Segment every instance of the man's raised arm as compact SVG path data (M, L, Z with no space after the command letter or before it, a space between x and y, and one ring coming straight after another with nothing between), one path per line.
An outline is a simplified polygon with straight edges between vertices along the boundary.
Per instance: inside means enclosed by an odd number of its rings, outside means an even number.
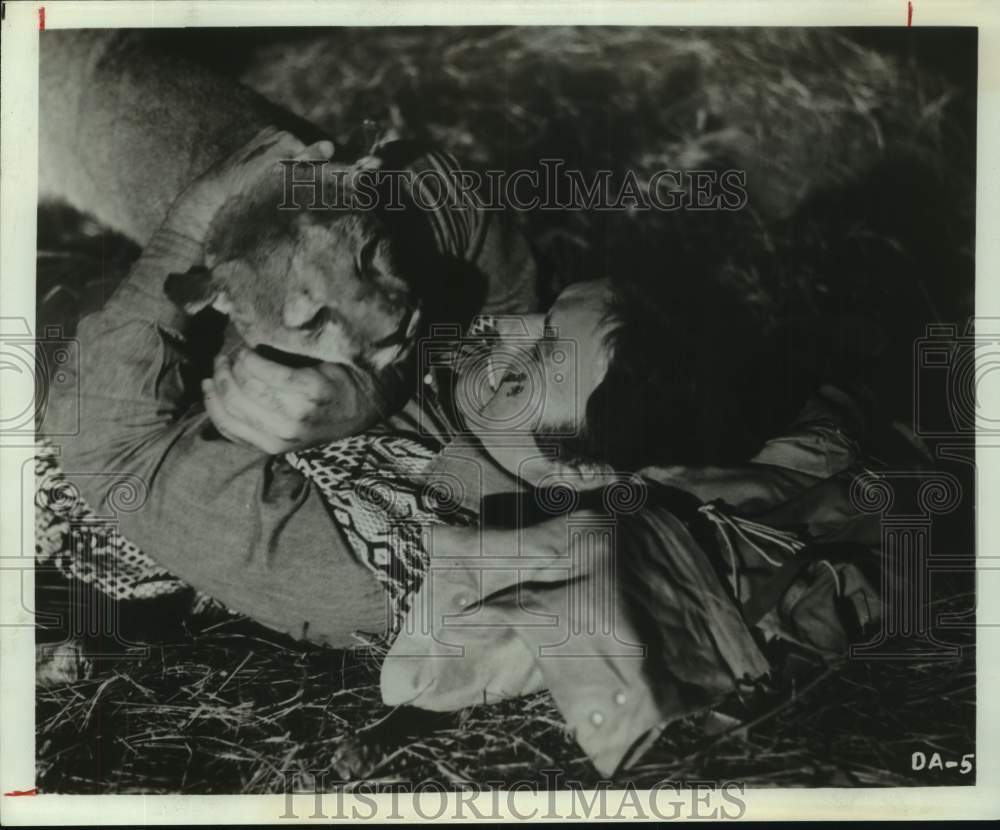
M168 569L198 589L276 629L338 645L350 644L354 630L383 632L387 619L383 590L367 569L354 559L316 489L283 458L221 437L203 409L191 341L192 319L165 297L162 286L166 276L200 263L201 241L192 236L191 205L210 214L213 187L223 193L241 179L241 170L231 165L207 191L197 188L181 200L154 235L129 276L103 310L84 319L79 326L79 381L56 388L42 433L61 434L79 413L79 431L60 440L62 466L79 483L84 497L99 513L110 507L109 494L122 475L139 478L147 498L142 505L117 515L122 533ZM279 145L292 137L266 138L271 154L288 151ZM264 165L266 157L240 152L234 158Z

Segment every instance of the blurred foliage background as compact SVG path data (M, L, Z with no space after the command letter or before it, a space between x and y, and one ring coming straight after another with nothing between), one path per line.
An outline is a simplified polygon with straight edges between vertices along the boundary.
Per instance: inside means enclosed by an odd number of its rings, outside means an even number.
M861 376L881 391L881 402L893 418L908 416L913 342L930 322L960 322L974 312L974 270L976 34L974 29L694 29L620 27L158 30L151 36L213 70L238 78L276 102L320 124L339 142L357 147L371 140L366 121L387 132L433 140L473 168L538 169L539 159L558 158L589 176L608 169L616 182L630 170L644 183L657 169L735 169L747 171L748 206L739 212L537 210L524 216L530 237L547 268L543 300L552 297L569 281L624 274L632 267L658 271L664 280L718 279L733 289L779 345L768 356L796 399L819 379L840 375Z
M212 69L239 79L290 110L315 121L348 146L366 140L366 120L403 136L430 138L475 168L532 169L544 158L558 158L589 175L601 169L647 177L659 168L746 170L749 205L738 213L537 211L524 217L530 237L547 267L544 291L550 297L569 281L651 270L665 280L715 279L734 290L776 343L770 373L792 398L823 377L846 375L875 387L886 419L912 420L913 342L931 322L961 322L974 311L976 32L968 29L477 28L157 30L148 35ZM326 767L341 735L386 714L378 699L376 662L280 639L246 621L205 619L182 607L121 609L141 652L78 664L70 676L40 686L38 701L39 784L44 791L279 792L288 774L307 777ZM699 776L739 778L752 786L835 786L967 783L942 774L915 774L907 768L910 750L940 745L959 755L974 748L975 654L968 648L958 661L884 664L850 661L808 682L779 679L773 696L727 702L723 714L675 723L635 775L636 782ZM594 778L546 695L466 711L459 725L406 746L377 770L377 780L536 780L540 769L555 766L586 783ZM57 323L69 334L80 314L101 304L137 252L133 246L72 211L45 205L39 215L38 324ZM959 553L973 545L972 501L968 499L941 536ZM66 609L68 587L38 579L38 608ZM972 589L962 582L934 599L945 608L968 608ZM59 627L39 634L39 642L59 642Z

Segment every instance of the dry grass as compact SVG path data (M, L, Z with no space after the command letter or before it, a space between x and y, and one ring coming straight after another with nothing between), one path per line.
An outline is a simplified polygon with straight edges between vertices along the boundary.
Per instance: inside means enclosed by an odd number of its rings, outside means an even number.
M188 615L189 633L134 649L89 641L90 651L118 652L117 657L66 657L77 677L38 688L38 784L42 791L89 793L110 792L269 793L308 788L318 775L331 785L338 781L329 764L342 736L387 714L377 689L377 655L369 651L341 652L285 641L241 618L213 619ZM658 781L737 780L749 786L892 786L973 783L955 771L915 772L909 769L910 752L918 749L956 759L974 748L975 666L971 648L959 659L947 661L846 662L825 669L812 665L798 680L776 674L774 686L750 699L730 698L713 711L674 722L638 766L614 782L648 786ZM568 733L548 694L464 710L455 726L412 741L385 758L366 781L375 786L434 780L449 786L469 782L499 786L521 781L597 786L598 776ZM69 594L54 582L42 591L49 612ZM938 609L967 607L971 596L953 596ZM133 611L144 616L168 611L149 603ZM180 614L166 626L176 630Z
M370 117L404 134L430 137L479 167L532 167L540 157L558 157L583 171L731 166L747 170L751 207L738 215L561 213L527 216L529 233L551 268L549 293L571 280L605 275L635 250L673 279L684 250L721 252L726 277L767 322L795 320L802 329L821 329L832 316L861 315L908 360L912 334L933 319L958 319L972 311L972 89L914 64L921 52L894 34L877 50L837 32L619 29L568 29L311 32L196 41L216 48L201 53L272 97L345 138ZM37 691L38 786L47 792L273 792L327 768L341 736L384 715L377 691L377 654L332 652L279 638L246 621L194 614L186 604L157 604L125 609L128 638L148 646L114 658L64 658L67 677ZM939 747L955 757L974 749L974 659L970 647L956 662L855 662L777 680L773 689L673 725L630 777L637 783L700 777L740 779L752 786L838 786L966 783L955 774L909 772L909 751ZM559 768L565 779L593 785L596 774L566 731L547 694L464 711L459 724L402 748L375 771L375 781L546 781L544 769ZM82 307L97 307L114 284L112 268L135 254L125 243L49 210L40 222L39 321L72 326ZM38 609L65 612L69 598L65 584L40 580ZM850 353L855 329L836 330L824 343ZM886 382L887 409L909 397ZM905 365L885 359L888 374L908 377ZM40 640L57 641L58 631L40 631Z

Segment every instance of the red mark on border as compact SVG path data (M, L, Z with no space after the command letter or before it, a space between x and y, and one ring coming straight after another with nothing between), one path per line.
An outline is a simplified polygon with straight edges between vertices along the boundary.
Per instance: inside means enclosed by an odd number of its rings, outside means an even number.
M39 28L40 31L44 31L45 27L45 7L41 6L38 10Z
M9 797L30 796L34 796L38 795L38 788L33 788L29 790L14 790L3 794L6 796Z
M908 27L912 26L913 8L912 1L908 0L907 7L907 25Z

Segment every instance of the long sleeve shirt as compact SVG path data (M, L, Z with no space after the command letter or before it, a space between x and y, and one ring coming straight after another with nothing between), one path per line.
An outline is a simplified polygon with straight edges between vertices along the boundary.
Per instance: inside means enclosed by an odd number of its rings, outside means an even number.
M803 631L790 620L791 591L759 620L746 620L740 606L760 593L777 569L802 549L795 535L779 528L802 527L811 539L836 538L876 546L880 528L850 506L850 470L859 460L857 447L842 431L843 417L835 411L845 398L829 387L808 404L787 436L770 441L743 471L719 470L680 473L651 467L640 471L644 481L666 480L674 486L727 506L725 512L706 505L720 544L730 551L732 570L727 580L720 579L704 548L681 519L667 511L650 512L645 523L662 555L662 579L654 587L661 612L655 639L645 635L614 558L635 553L614 540L620 526L607 512L584 510L515 530L432 529L428 572L410 604L399 633L382 664L381 685L384 702L446 711L549 689L572 734L602 774L611 775L638 759L669 721L692 712L719 695L760 680L770 668L758 644L762 637L782 636L828 654L843 654L847 644L834 620L832 602L815 598ZM834 581L825 592L855 605L859 624L868 625L879 618L880 605L870 586L851 565L829 565L819 576ZM728 511L753 513L772 526L734 521ZM654 641L659 651L654 660L648 650Z
M101 311L81 321L79 377L57 389L45 422L60 439L61 463L98 511L114 510L113 490L122 477L141 484L139 502L116 514L122 534L191 585L275 629L337 646L352 644L358 631L384 633L402 608L402 627L383 666L383 700L445 710L548 687L579 741L600 771L608 773L638 754L666 717L679 715L689 704L677 682L649 677L643 641L610 584L602 584L598 575L609 572L611 552L601 517L582 512L569 524L545 523L525 534L473 527L484 497L524 489L428 400L410 400L399 412L388 414L394 392L360 372L345 375L347 398L368 403L356 413L359 427L378 421L363 437L287 456L270 456L221 438L211 426L196 391L202 355L194 344L196 324L162 296L163 276L187 269L198 253L193 245L162 230L151 242L130 277ZM676 606L683 621L675 645L681 651L710 644L724 672L735 680L757 677L767 669L750 632L683 523L667 515L655 526L676 564ZM759 469L784 470L778 501L808 492L851 463L850 445L833 426L814 419L786 439L770 443L756 460ZM412 551L417 578L392 597L403 552ZM389 484L391 509L376 511L378 483ZM426 502L443 488L451 496L432 510ZM466 537L447 524L471 525ZM571 586L596 585L601 589L582 593ZM362 450L344 460L354 443Z
M66 367L69 377L55 388L39 433L54 437L62 466L91 508L114 513L121 533L170 571L198 589L280 631L334 645L355 644L355 630L381 632L392 626L393 605L363 549L378 544L336 517L351 519L332 496L328 477L309 477L308 459L273 456L227 441L216 432L202 406L199 379L210 371L202 322L185 314L163 295L165 276L184 272L201 259L200 246L163 226L154 233L134 269L101 311L83 318L77 329L80 363ZM380 423L382 432L405 434L388 453L392 460L403 454L428 460L441 451L453 432L446 421L407 397L400 373L388 372L379 377L343 366L340 430L347 437ZM485 280L484 312L506 313L534 311L536 269L526 241L514 223L485 214L478 217L473 248L446 247L447 255L469 259L473 276ZM123 480L139 486L140 503L126 512L114 510L113 493ZM489 462L477 479L508 490L511 479ZM360 466L345 473L352 498L368 470ZM391 470L397 482L404 473L415 478L421 464ZM480 213L459 205L454 212ZM372 441L363 450L370 457Z
M62 467L94 510L114 513L121 533L186 582L277 630L337 645L351 644L356 630L384 631L388 613L382 587L351 554L317 488L291 467L287 460L227 441L216 433L202 406L198 389L198 364L205 359L192 344L196 324L163 296L162 282L167 273L186 270L198 253L192 244L163 232L152 241L129 277L101 311L82 319L77 330L79 349L78 377L56 388L40 432L55 434ZM138 482L140 500L127 511L115 511L114 490L120 481ZM378 409L383 395L367 376L355 372L350 377L358 395Z

